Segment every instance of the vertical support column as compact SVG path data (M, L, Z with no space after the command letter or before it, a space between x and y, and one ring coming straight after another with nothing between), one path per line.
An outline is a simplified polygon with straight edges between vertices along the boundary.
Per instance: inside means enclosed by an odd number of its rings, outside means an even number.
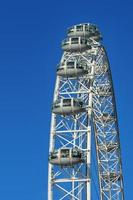
M87 177L89 180L87 182L87 200L91 200L91 171L90 173L91 167L91 131L92 133L91 128L91 120L92 104L92 92L90 92L89 97L89 101L88 116L88 124L87 139Z
M48 200L53 200L53 196L52 183L51 179L52 179L51 173L52 171L52 166L49 162L49 166L48 177L49 180L48 185Z
M52 114L51 123L50 138L49 148L49 152L52 152L54 149L54 140L55 128L56 120L56 116L53 112ZM52 181L53 176L52 178L52 172L53 168L52 164L49 163L48 176L48 200L53 200L53 196ZM57 76L55 88L53 102L57 99L58 95L59 86L60 80L58 76Z
M89 96L88 109L88 124L87 139L87 178L89 178L89 181L87 181L87 200L91 200L91 138L92 130L91 126L92 110L92 100L93 96L92 91L93 80L94 74L94 62L93 60L91 73L90 86Z
M87 196L87 200L91 200L91 180L90 173L91 159L91 148L90 150L91 146L91 128L89 125L87 133L87 164L86 162L87 168L86 170L87 180L88 178L87 183L87 194L86 192Z
M72 200L75 200L74 195L75 197L74 193L75 195L75 183L76 182L72 181L72 193L73 197L72 195ZM76 141L77 133L78 132L73 132L73 146L75 149ZM75 114L74 125L74 130L76 131L77 121L76 116ZM73 168L73 178L76 178L74 177L75 175L75 171Z
M48 186L48 200L53 200L53 196L52 183L52 171L53 169L52 164L49 163L48 178L49 179ZM51 129L50 137L49 152L52 152L54 147L54 127L56 118L55 120L55 114L52 114Z

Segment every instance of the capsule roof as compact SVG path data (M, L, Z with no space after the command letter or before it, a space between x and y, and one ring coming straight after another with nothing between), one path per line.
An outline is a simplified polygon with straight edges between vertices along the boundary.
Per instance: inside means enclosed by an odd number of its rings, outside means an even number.
M68 29L67 34L69 37L76 36L85 36L89 38L92 38L90 37L97 39L95 40L99 40L102 39L101 34L97 26L93 24L87 23L81 23L83 24L78 24L73 26L69 28Z

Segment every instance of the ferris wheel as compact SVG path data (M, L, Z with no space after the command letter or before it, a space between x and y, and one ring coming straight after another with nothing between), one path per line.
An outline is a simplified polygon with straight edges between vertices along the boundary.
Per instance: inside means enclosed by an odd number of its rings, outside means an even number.
M75 25L67 30L67 38L62 43L63 54L57 69L57 74L52 109L50 137L49 152L48 188L48 200L90 200L94 199L105 200L124 200L124 194L122 169L119 134L117 115L111 73L109 63L105 49L101 42L102 37L97 27L92 24L87 23ZM92 166L92 157L93 151L95 155L97 175L97 181L96 185L98 193L96 198L93 194L92 189L94 183L92 180L93 174L95 170Z

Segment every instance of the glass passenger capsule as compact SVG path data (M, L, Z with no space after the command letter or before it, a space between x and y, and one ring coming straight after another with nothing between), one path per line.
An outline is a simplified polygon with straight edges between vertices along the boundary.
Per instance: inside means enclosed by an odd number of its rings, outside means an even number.
M107 65L103 65L99 67L98 64L95 68L95 75L100 75L101 74L102 76L103 73L106 74L104 73L108 71Z
M49 160L51 164L65 166L69 166L83 162L84 162L84 159L83 154L79 149L75 148L61 148L57 150L55 150L52 152L51 153L49 157Z
M102 113L102 115L96 117L98 121L103 121L101 122L107 123L112 121L116 119L115 115L113 114L106 113Z
M118 173L114 172L109 172L111 173L106 173L105 175L105 173L101 175L103 179L107 182L108 181L115 182L119 180L120 180L121 176L120 173L116 172Z
M84 75L88 73L88 70L84 68L86 67L81 65L80 65L75 61L65 61L67 62L63 63L60 65L59 66L57 70L57 75L65 77L76 77Z
M118 143L113 143L115 142L111 143L113 142L109 142L105 144L104 143L99 145L99 150L101 151L105 151L109 152L118 148Z
M116 118L114 114L107 113L103 113L102 117L103 121L107 121L106 122L114 120Z
M69 99L62 99L58 100L53 103L53 107L52 109L53 113L58 114L64 115L77 114L81 112L84 112L85 110L84 106L83 108L83 103L82 101L78 99L71 98Z
M62 45L62 49L65 51L83 51L87 49L90 49L91 47L89 43L88 45L87 39L83 37L71 37L69 38L68 38L64 40L63 39Z
M98 84L96 90L96 94L97 94L102 97L106 97L107 95L107 97L112 95L111 85L107 85L101 84L102 85Z
M78 36L82 36L95 39L97 41L99 41L101 39L101 35L98 29L95 25L91 24L79 24L74 26L73 26L69 28L67 33L68 37Z

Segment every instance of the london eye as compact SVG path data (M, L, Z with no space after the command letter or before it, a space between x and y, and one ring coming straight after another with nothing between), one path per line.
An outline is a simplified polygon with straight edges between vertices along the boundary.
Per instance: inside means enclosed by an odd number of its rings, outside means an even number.
M118 121L116 107L114 92L110 67L106 51L101 41L102 37L97 26L87 23L71 26L67 32L67 38L62 43L63 54L57 68L55 88L53 100L51 120L49 151L48 189L48 200L90 200L94 199L105 200L124 200L124 192L120 144ZM92 154L96 162L97 179L95 184L93 178L94 168ZM97 192L97 197L94 196L92 189L94 185L96 185Z

